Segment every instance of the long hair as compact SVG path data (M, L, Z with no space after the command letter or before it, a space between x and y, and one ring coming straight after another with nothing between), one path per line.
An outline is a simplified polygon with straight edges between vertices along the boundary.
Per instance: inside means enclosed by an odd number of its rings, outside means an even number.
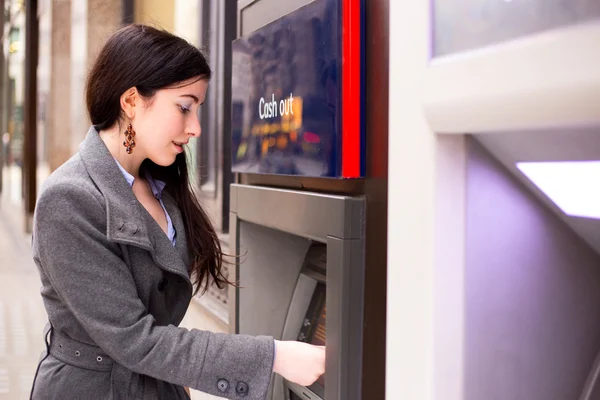
M190 79L209 80L211 76L211 71L205 57L200 50L183 39L168 32L144 25L132 24L119 30L110 38L102 49L88 77L86 88L86 104L91 121L98 131L111 127L122 120L123 116L119 98L128 88L135 87L143 98L151 98L158 90L175 86ZM223 254L219 239L209 218L195 195L190 183L186 156L185 152L178 155L174 163L167 167L158 166L149 160L144 161L140 169L148 172L154 178L165 181L166 185L165 189L174 197L183 216L189 252L192 260L189 273L192 277L194 286L194 294L201 290L206 291L210 285L211 278L219 288L229 282L222 273Z

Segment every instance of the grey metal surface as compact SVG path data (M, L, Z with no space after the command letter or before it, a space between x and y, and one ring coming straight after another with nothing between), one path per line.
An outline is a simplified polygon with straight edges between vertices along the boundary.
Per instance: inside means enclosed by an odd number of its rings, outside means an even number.
M243 221L239 222L239 241L238 245L241 261L238 270L238 278L241 286L238 290L238 332L253 335L270 335L278 339L282 337L285 320L297 280L304 262L305 256L310 245L310 240L294 235L276 231L262 226Z
M330 237L327 242L327 292L326 296L327 318L327 353L336 356L327 358L326 364L327 376L325 392L325 399L358 400L362 398L361 390L363 311L364 252L364 242L360 240L342 240ZM328 377L337 378L334 382Z
M229 323L228 325L230 333L238 333L239 320L237 311L238 309L238 303L237 286L229 285L228 299L229 315ZM238 245L239 241L239 221L235 213L230 213L229 226L229 242L230 254L236 257L239 253L239 249ZM237 284L239 275L239 261L237 257L233 260L236 264L229 267L229 281Z
M302 327L303 321L308 309L318 281L304 274L301 274L298 279L288 312L282 336L282 340L297 340L300 331Z
M319 241L324 243L329 236L344 239L355 239L362 238L364 233L364 198L360 197L339 196L297 191L240 185L231 185L231 212L236 213L240 219Z
M327 367L325 398L332 400L357 400L362 398L362 367L365 257L362 225L365 203L364 197L337 196L251 186L232 185L231 194L230 242L232 251L241 261L235 270L235 278L242 288L232 288L230 294L232 332L256 335L267 334L279 339L294 338L290 321L284 337L285 320L301 314L300 308L308 307L301 300L290 309L294 294L299 299L301 289L297 286L300 276L312 239L326 244ZM271 389L275 400L280 400L283 382L277 377Z
M283 386L284 386L284 396L286 395L285 391L290 390L295 393L298 397L303 398L314 400L319 400L323 398L315 393L310 389L291 382L286 381ZM287 397L283 397L283 398L287 400ZM272 400L276 400L275 398Z
M297 340L298 336L303 324L304 318L307 312L318 281L310 277L303 273L299 277L292 299L286 320L282 337L282 340ZM288 390L289 382L285 382L281 376L277 375L274 377L273 390L273 395L272 400L284 400L285 390ZM299 388L296 388L297 393Z
M237 213L238 206L237 205L237 198L238 200L237 189L241 186L237 184L233 184L231 185L230 186L230 202L229 209L230 213ZM231 214L230 216L230 222L231 220ZM231 226L230 224L230 228L231 230Z
M315 0L296 0L292 1L272 0L240 0L238 3L238 13L239 17L238 24L238 32L240 37L268 24L273 21L284 16L297 9L305 5L310 3Z
M327 293L326 297L327 319L327 355L325 399L357 400L362 398L361 387L363 304L363 240L342 240L330 237L327 242ZM310 298L306 299L306 292L310 286L308 282L312 281L316 284L315 280L301 275L295 294L296 302L293 302L286 323L284 339L293 340L298 335ZM298 395L306 393L310 396L319 396L313 392L305 390L297 385L278 379L275 383L275 389L283 386L284 390L294 390ZM272 399L279 400L280 396ZM274 395L279 393L275 390Z

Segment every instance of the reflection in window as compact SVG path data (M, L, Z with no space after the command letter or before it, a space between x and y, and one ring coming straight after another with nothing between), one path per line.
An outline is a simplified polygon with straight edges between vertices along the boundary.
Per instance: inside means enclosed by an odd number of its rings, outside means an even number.
M596 0L434 0L433 21L433 56L440 56L488 46L552 29L600 19L600 1Z

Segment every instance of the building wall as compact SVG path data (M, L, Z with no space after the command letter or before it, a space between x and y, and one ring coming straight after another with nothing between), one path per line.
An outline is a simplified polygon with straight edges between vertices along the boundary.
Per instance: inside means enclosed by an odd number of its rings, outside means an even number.
M72 16L71 21L71 145L71 154L76 153L80 144L88 130L90 124L85 105L85 84L87 75L103 45L110 36L120 28L122 7L121 0L78 0L71 3Z
M86 65L88 69L92 66L99 52L108 39L122 26L122 0L87 0L88 4L87 9L88 28L87 31L87 56Z
M51 11L51 33L50 68L50 89L47 107L48 129L47 135L48 145L48 161L50 170L55 170L71 156L71 142L70 138L71 126L71 88L71 0L52 0ZM40 53L40 63L45 55Z
M173 32L175 19L175 0L135 0L134 5L134 22L141 23L154 26ZM193 3L193 0L188 1Z
M38 119L37 128L38 132L37 143L37 162L43 164L47 163L48 148L47 137L48 127L47 108L50 86L50 68L51 56L50 58L52 36L51 13L50 0L42 0L38 5L39 35L39 49L37 75L37 96L38 100L37 107Z
M87 63L87 39L88 23L87 12L88 0L81 0L77 1L71 0L71 18L70 22L71 32L70 38L71 42L70 63L71 61L70 88L70 117L71 121L69 133L70 143L70 154L76 153L89 124L84 105L84 93Z
M431 6L429 2L392 2L390 6L390 45L389 164L386 397L390 399L458 400L485 399L577 399L583 387L584 381L600 346L598 320L600 272L598 255L508 174L484 151L472 147L465 135L435 135L425 117L422 103L425 72L430 65Z
M431 12L429 2L390 1L389 23L390 29L389 54L389 159L387 292L386 399L434 399L434 274L437 258L444 260L444 268L459 276L464 264L460 255L462 202L455 188L461 188L461 138L449 138L443 141L438 140L427 124L420 101L424 74L429 58L430 45L428 29ZM440 390L447 388L445 400L459 400L452 369L445 370L447 385L439 379ZM449 178L447 184L436 188L436 162L445 161L445 167L439 171ZM454 220L439 221L436 217L436 204L445 205L438 214ZM446 358L460 360L460 348L450 351ZM447 242L436 246L436 235L447 237ZM454 236L446 236L444 230L456 232ZM436 203L436 199L445 197L445 203Z
M200 18L202 11L199 5L199 0L175 0L174 13L174 33L184 38L193 44L200 47L200 33L199 29Z

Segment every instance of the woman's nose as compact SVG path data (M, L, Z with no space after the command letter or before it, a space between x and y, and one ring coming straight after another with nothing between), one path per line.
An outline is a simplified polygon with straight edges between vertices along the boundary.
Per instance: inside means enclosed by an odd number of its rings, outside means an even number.
M201 128L199 119L197 117L193 117L191 122L189 126L188 127L188 133L189 135L197 138L201 135Z

